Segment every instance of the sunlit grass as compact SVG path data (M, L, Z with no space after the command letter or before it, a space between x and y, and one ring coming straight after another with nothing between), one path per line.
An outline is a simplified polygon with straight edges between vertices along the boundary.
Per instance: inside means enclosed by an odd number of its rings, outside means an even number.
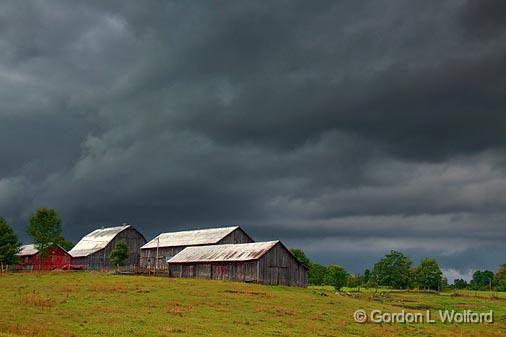
M359 292L348 289L337 295L330 287L311 287L307 289L258 285L232 282L185 279L172 279L160 277L110 275L97 273L72 272L68 273L28 274L12 274L0 276L0 337L33 336L200 336L369 336L417 336L432 335L453 336L464 335L487 336L504 336L506 332L506 299L488 294L443 294L368 290ZM458 325L454 324L358 324L353 321L352 314L356 309L394 311L434 311L447 309L484 311L492 309L495 313L495 324Z

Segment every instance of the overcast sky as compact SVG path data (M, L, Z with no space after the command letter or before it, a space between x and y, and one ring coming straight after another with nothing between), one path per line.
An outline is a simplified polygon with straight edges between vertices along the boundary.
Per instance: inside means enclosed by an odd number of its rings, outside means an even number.
M422 256L436 257L449 277L468 276L476 267L496 270L506 257L506 1L190 1L82 1L12 1L0 3L0 214L10 222L24 242L30 242L24 230L30 214L38 207L54 207L63 218L65 236L74 241L97 227L129 222L150 238L163 231L238 223L257 240L280 239L292 247L301 247L316 262L341 264L354 273L364 270L392 248L409 254L416 264Z

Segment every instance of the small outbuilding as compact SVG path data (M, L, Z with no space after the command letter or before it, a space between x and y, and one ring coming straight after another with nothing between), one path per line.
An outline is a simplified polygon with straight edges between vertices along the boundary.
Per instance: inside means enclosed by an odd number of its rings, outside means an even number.
M16 266L16 270L25 271L49 271L59 269L70 269L71 265L71 256L65 249L60 246L55 244L49 247L45 258L41 258L39 251L34 244L22 245L20 251L17 255L19 256L19 262Z
M275 285L285 285L303 287L307 287L307 267L300 263L294 255L279 241L264 242L187 247L168 261L169 267L169 275L173 277L201 278L250 282Z
M255 242L240 226L233 226L231 227L225 227L163 233L159 235L141 247L141 267L151 269L155 268L164 270L167 269L167 261L187 247L192 246L213 245L222 244L245 243Z
M105 228L98 229L90 233L81 239L69 252L72 257L72 263L78 265L83 265L85 269L94 269L92 270L108 269L114 267L109 258L111 252L119 241L123 240L127 243L129 256L125 262L125 266L135 267L139 266L139 255L140 247L146 243L146 240L142 234L132 226L128 224L123 224L122 226Z

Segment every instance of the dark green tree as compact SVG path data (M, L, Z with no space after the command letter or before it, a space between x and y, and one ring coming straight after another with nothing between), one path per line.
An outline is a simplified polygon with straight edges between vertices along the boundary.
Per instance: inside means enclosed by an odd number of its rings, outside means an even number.
M441 285L440 290L444 290L449 288L449 283L447 278L443 276Z
M17 255L16 255L19 251L21 245L14 230L7 223L4 219L0 217L0 271L3 272L6 270L9 265L12 265L17 263L19 259Z
M369 280L371 275L371 273L369 269L365 269L364 272L363 281L364 279L364 284L365 284L370 281Z
M502 292L506 291L506 264L502 264L499 269L499 271L495 274L494 279L494 283L497 291L502 291Z
M58 244L64 249L67 251L70 251L74 246L73 242L69 240L67 240L62 237L61 237L57 239Z
M47 256L49 247L53 244L60 244L63 238L61 234L61 221L54 209L40 208L36 212L30 219L27 230L28 234L32 237L34 245L37 248L42 259Z
M311 263L311 261L307 257L302 249L295 248L291 248L290 250L300 263L309 268Z
M119 268L119 266L123 265L124 261L128 258L128 246L126 242L127 241L121 240L116 243L116 244L114 248L111 252L109 256L110 259L112 263L113 264Z
M442 273L439 266L435 260L431 258L424 258L414 272L416 282L418 286L425 289L438 290L442 287Z
M324 283L325 285L329 285L334 287L336 291L340 291L340 289L346 285L346 282L348 274L345 269L344 267L337 265L331 265L327 267L327 269L326 273L324 277Z
M473 272L473 277L469 285L469 288L473 290L486 290L490 288L492 283L494 279L494 273L488 270L482 271L477 271Z
M362 275L358 274L352 275L351 274L347 276L346 282L346 286L350 288L357 288L358 291L360 291L360 287L364 284L364 278Z
M392 251L390 253L385 255L386 256L375 264L372 273L372 277L378 285L387 286L399 289L404 289L408 287L411 281L411 262L409 258L400 252Z
M312 285L323 285L324 283L324 278L327 271L327 268L317 263L311 263L309 267L308 276L308 283Z
M468 284L466 280L462 279L455 279L453 283L453 287L456 289L463 289L467 288Z

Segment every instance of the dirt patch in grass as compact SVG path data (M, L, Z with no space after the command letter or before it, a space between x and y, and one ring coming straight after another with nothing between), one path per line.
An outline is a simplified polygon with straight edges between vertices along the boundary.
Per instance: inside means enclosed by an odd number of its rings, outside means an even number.
M265 292L252 291L234 290L225 290L222 292L227 293L236 294L247 295L263 297L271 297L270 295Z
M414 304L408 303L394 303L390 305L402 308L414 310L429 310L435 308L432 306L427 304L417 303L412 303Z
M45 327L39 324L18 324L14 325L11 325L8 329L8 333L24 336L37 336L44 337L49 336L47 332L46 331Z
M56 301L48 296L39 294L39 293L34 292L32 293L25 294L21 296L21 303L25 305L35 306L42 307L50 307L54 306L55 302Z
M94 284L92 285L87 289L93 292L108 292L106 293L113 292L126 293L128 290L126 286L122 284L118 283L119 284Z
M167 313L179 316L181 316L182 318L183 314L185 314L192 311L193 307L192 305L186 305L176 302L170 302L167 306Z

